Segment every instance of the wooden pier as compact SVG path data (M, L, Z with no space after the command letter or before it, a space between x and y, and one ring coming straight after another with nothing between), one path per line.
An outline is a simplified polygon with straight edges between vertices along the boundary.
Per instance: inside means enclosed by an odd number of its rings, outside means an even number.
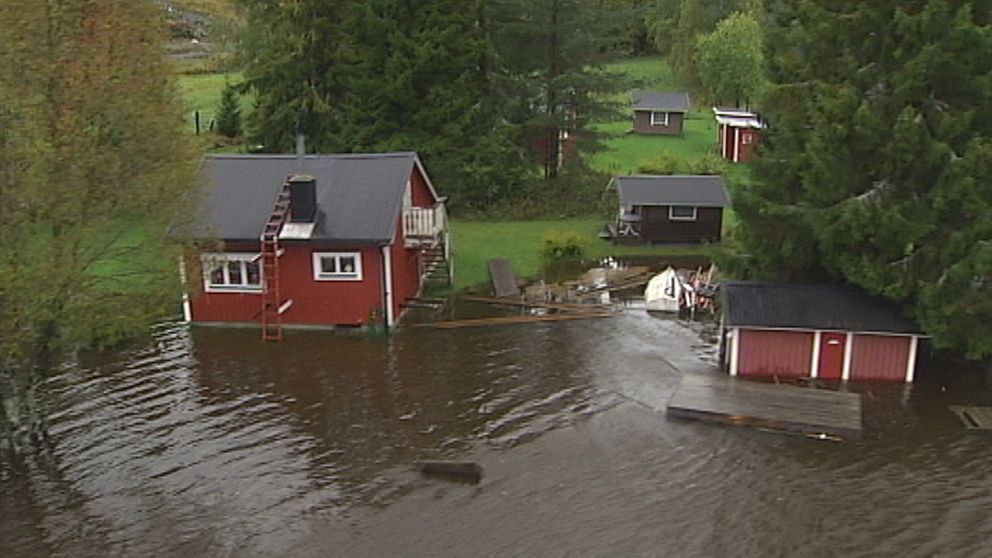
M820 389L770 384L722 376L686 374L668 403L667 416L729 425L744 425L775 430L794 432L827 438L859 439L862 431L861 414L861 395Z
M494 293L496 297L515 297L520 295L520 290L515 275L512 270L510 260L502 258L488 260L488 265L494 289Z

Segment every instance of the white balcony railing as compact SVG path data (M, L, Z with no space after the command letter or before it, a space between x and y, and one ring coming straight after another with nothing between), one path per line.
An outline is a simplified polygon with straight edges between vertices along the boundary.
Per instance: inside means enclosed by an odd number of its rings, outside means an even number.
M444 203L440 202L432 207L410 207L404 209L403 219L404 236L409 244L428 244L437 242L447 227L447 218Z

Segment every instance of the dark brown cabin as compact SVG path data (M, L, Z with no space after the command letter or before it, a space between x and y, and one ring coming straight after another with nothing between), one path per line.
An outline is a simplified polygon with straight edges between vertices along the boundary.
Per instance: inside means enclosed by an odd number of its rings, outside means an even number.
M719 242L721 237L723 209L730 206L730 200L722 177L713 175L674 176L637 175L616 177L614 183L619 195L620 204L617 222L611 229L616 241L628 243L688 243Z
M633 133L653 135L679 135L683 133L685 117L690 108L690 102L688 94L684 92L649 92L644 91L633 94Z

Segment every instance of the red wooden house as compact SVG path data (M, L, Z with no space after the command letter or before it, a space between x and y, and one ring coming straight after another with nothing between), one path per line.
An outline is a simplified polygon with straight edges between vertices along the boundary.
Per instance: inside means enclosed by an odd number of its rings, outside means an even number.
M733 162L749 162L753 157L755 151L762 141L761 130L765 128L765 124L757 114L746 110L734 108L714 108L713 109L718 127L718 151L723 158Z
M209 156L205 163L207 190L192 227L192 237L206 241L219 240L219 247L204 249L186 261L186 269L198 269L186 279L200 282L183 303L186 320L199 323L261 324L264 338L281 339L282 326L360 326L379 321L390 327L400 319L407 301L417 296L429 276L450 272L445 208L415 152L398 153L294 156L288 155Z
M869 296L850 288L831 285L789 285L736 281L728 281L721 284L722 339L723 361L729 373L734 376L812 378L835 380L888 380L913 382L919 341L924 336L913 322L903 317L898 307L887 301Z

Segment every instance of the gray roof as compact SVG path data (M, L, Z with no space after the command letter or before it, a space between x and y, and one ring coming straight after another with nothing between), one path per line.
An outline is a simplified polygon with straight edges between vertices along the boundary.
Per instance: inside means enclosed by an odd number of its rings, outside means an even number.
M688 93L682 92L662 92L640 91L634 93L632 97L633 103L633 110L638 111L645 110L675 112L688 112L690 109L690 102Z
M742 281L724 281L720 286L725 325L735 327L754 327L888 333L920 334L919 327L904 316L898 304L884 299L873 297L853 288L835 285L782 284Z
M641 205L683 205L701 207L728 207L731 202L722 177L714 175L674 175L668 176L646 175L622 176L616 178L621 203L626 206Z
M297 172L316 177L317 216L315 229L311 239L342 243L385 244L393 238L407 183L418 157L412 152L375 154L306 155L301 168L299 157L291 155L213 155L206 158L203 171L207 182L203 199L190 231L194 237L230 240L258 240L263 227L273 208L275 199L287 177Z

